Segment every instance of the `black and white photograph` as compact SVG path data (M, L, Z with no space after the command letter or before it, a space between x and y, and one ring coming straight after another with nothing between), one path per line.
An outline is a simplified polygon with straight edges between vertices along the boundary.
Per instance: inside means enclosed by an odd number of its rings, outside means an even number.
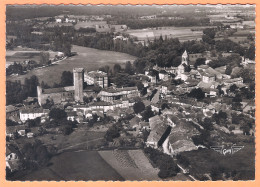
M220 4L194 5L28 5L6 5L6 59L5 63L6 77L6 148L5 156L6 180L11 181L255 181L255 20L256 14L255 5L243 4L225 5Z

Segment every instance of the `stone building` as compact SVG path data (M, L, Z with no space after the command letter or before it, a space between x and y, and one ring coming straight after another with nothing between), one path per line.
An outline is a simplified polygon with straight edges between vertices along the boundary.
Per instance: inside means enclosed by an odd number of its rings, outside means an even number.
M54 102L52 103L56 104L64 102L70 102L74 101L79 102L83 102L83 89L84 73L84 69L82 68L74 68L73 70L74 86L63 87L57 88L44 89L39 86L37 88L38 102L40 106L41 106L47 102L48 100Z

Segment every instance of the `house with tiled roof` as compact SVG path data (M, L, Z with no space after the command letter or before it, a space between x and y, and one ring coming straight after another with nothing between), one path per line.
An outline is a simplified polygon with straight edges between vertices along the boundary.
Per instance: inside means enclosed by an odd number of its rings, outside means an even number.
M174 90L176 89L176 86L171 83L171 81L166 81L162 83L160 89L160 93L165 95L169 94Z
M8 105L7 107L6 105L6 118L9 119L11 117L19 117L19 109L16 107L12 105Z
M150 82L154 83L158 83L157 82L159 78L159 72L157 70L151 69L146 71L145 70L145 75L149 78Z
M6 167L10 169L12 173L13 172L17 170L19 170L19 169L21 165L20 160L22 157L22 156L18 149L17 149L12 145L7 145L6 148L6 159L5 157L6 163Z
M160 70L159 73L159 80L162 80L167 81L169 78L168 73L164 70Z
M32 119L30 120L35 119L39 117L47 116L49 114L49 110L48 109L44 109L41 107L27 107L25 108L20 110L20 118L22 122L25 122L27 120Z
M156 116L152 116L154 117L149 118L149 123L151 131L153 129L159 124L163 123L163 118L161 116L157 115Z
M155 148L159 148L161 146L168 136L170 132L171 128L171 127L166 124L162 122L162 123L157 124L151 131L147 139L146 144L147 146Z
M176 126L172 128L170 133L168 137L165 141L163 145L163 149L165 153L171 155L175 155L181 152L188 151L196 150L198 149L196 145L193 143L192 136L200 134L199 133L199 131L194 127L183 121L180 121Z

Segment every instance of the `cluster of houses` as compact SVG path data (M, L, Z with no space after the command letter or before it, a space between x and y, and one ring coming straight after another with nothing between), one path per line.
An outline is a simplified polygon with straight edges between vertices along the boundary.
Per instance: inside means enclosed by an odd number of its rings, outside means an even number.
M189 93L192 89L197 88L201 88L206 94L206 96L214 97L218 95L219 91L217 86L221 86L222 91L227 95L227 91L231 85L235 84L239 87L246 87L241 77L235 78L232 79L230 75L225 74L226 66L219 67L214 69L208 66L207 64L198 66L196 70L194 67L194 62L199 58L208 56L201 54L196 54L196 56L193 54L188 55L186 51L182 54L182 60L181 64L177 67L162 68L154 65L153 69L148 70L144 73L150 80L150 82L154 83L158 83L158 81L161 81L160 86L161 84L161 94L165 95L173 92L180 91L184 93ZM173 73L176 79L181 79L184 83L178 86L173 85L171 82L172 78L171 78ZM186 72L184 68L188 66L192 67L190 72ZM206 61L210 61L209 57Z
M19 123L21 125L11 126L7 126L6 136L13 139L15 135L31 138L35 136L34 131L27 131L25 124L28 120L39 118L41 123L45 122L48 118L50 111L42 107L50 101L57 107L59 106L65 110L68 120L84 123L93 118L94 113L100 119L106 116L110 117L116 121L130 114L134 114L133 106L136 102L141 100L147 108L149 105L156 116L149 118L149 122L143 121L141 115L137 115L129 121L129 126L135 130L136 134L140 134L145 129L150 132L145 145L161 150L165 153L171 155L175 155L183 151L189 151L199 149L193 142L192 136L199 135L198 128L203 129L197 119L203 119L221 111L232 112L231 106L227 104L220 97L208 104L186 96L185 95L195 88L201 88L207 97L215 97L219 95L219 88L227 95L230 86L235 85L241 88L247 86L240 77L232 79L230 76L225 74L225 67L221 67L213 69L207 65L202 65L196 67L190 65L199 58L208 56L204 54L189 54L185 51L182 56L182 63L177 67L161 68L156 66L144 72L146 73L138 76L147 90L147 94L142 97L137 87L126 87L118 88L108 85L108 77L106 73L101 71L92 71L87 73L83 68L73 68L74 85L67 87L44 89L40 87L37 88L38 98L28 97L22 104L14 106L12 105L6 106L6 118L12 121ZM243 112L249 113L255 109L254 103L249 101L242 103ZM11 168L14 168L10 160L15 160L16 156L8 154L6 160ZM84 97L89 97L92 96L93 100L88 103L84 102ZM99 86L101 90L97 93L93 90L94 86ZM178 85L172 83L174 79L183 81ZM241 134L240 130L235 128L232 132ZM224 132L231 133L227 128L221 127ZM185 71L186 66L191 66L190 72ZM162 109L162 103L167 103L168 107ZM87 87L83 86L87 83ZM69 102L70 104L65 107Z

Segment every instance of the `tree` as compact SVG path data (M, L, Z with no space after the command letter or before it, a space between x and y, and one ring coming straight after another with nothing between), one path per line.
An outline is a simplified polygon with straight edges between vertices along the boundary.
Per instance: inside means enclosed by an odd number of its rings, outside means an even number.
M139 91L142 91L144 88L144 86L142 82L138 81L136 84L137 87Z
M191 164L190 163L187 157L183 155L179 154L176 156L177 159L180 163L181 164L185 167L187 167Z
M48 65L50 62L49 58L50 56L49 52L41 52L39 58L40 56L40 64L44 65Z
M108 74L110 69L111 68L107 65L102 67L101 68L100 66L99 71L102 71Z
M62 51L65 55L66 56L71 56L71 49L72 47L70 42L66 42L63 44Z
M118 124L113 124L107 131L105 135L105 139L110 142L114 141L112 140L119 137L120 135L120 130L118 126Z
M200 58L196 59L196 61L194 65L195 69L196 68L201 65L204 65L206 60L206 58Z
M48 152L47 148L38 140L34 141L36 142L31 143L27 143L22 147L21 152L24 158L25 162L25 167L28 169L33 169L38 167L39 166L43 166L47 164L50 159L52 155Z
M203 42L207 43L211 45L215 44L215 40L214 40L207 35L204 34L202 37Z
M51 119L60 120L65 119L67 116L66 112L63 110L58 108L55 108L51 109L51 110L49 114L49 116Z
M60 85L64 87L67 86L73 86L73 73L69 71L63 71L61 78L61 80Z
M203 92L201 88L195 88L193 89L192 89L190 93L189 92L188 97L192 97L197 99L200 100L204 98L205 97L205 93Z
M209 130L209 131L213 130L213 126L212 122L210 118L205 118L203 122L201 124L205 130Z
M255 60L255 45L251 44L247 51L246 52L246 57L250 59L251 60Z
M24 83L27 90L29 98L30 97L37 97L37 87L39 84L38 77L34 75L32 76L28 79L28 78L25 79L25 83Z
M72 126L68 125L64 125L66 126L62 126L61 129L61 130L64 135L68 135L72 133L73 131L73 130Z
M120 72L122 68L121 67L119 64L115 64L113 70L114 68L114 73L116 74Z
M229 65L226 66L225 74L230 75L232 72L232 67Z
M167 104L169 103L163 103L161 107L162 109L163 110L167 108L168 109L170 109L169 105Z
M138 101L138 102L134 104L133 108L135 113L137 114L140 113L145 110L145 106L143 102L142 101Z
M207 28L203 30L203 34L207 35L208 36L212 39L216 38L215 37L216 32L215 32L214 28Z
M15 126L20 124L16 122L9 119L6 119L6 126Z
M144 121L148 122L150 120L148 119L154 116L154 112L152 111L151 106L147 106L145 109L145 111L143 111L142 116Z
M130 61L127 61L125 67L125 73L127 73L131 75L135 74L134 73L134 71L132 65Z

